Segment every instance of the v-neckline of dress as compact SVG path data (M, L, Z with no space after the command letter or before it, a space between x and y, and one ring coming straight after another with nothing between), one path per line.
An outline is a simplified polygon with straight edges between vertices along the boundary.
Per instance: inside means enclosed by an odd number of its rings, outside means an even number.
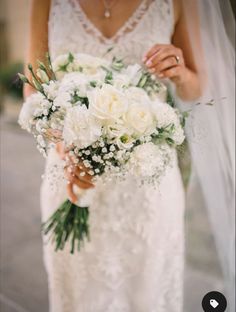
M151 2L147 0L143 0L137 7L129 17L111 37L105 36L103 32L95 25L87 15L81 6L78 0L71 0L74 5L74 7L79 14L80 20L86 32L92 35L100 41L100 43L109 44L107 45L117 44L120 39L121 38L136 31L137 28L144 18L148 13L151 9L152 5L154 4L156 0L152 0Z

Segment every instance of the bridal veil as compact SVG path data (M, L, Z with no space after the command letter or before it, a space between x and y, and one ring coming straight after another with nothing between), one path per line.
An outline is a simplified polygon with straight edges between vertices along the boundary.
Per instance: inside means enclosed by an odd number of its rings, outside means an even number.
M235 22L232 9L229 0L182 0L183 10L188 25L191 48L195 57L195 64L201 76L204 91L199 105L192 103L192 112L186 127L193 163L193 167L199 180L209 214L209 217L225 279L225 283L230 311L235 311L234 303L235 261L235 165L235 56L234 52L235 42ZM179 101L179 105L184 109L188 108L187 104Z

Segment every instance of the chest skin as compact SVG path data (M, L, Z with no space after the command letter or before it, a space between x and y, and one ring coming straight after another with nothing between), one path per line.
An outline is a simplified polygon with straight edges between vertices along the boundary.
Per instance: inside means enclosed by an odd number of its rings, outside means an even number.
M129 1L121 0L108 1L104 3L111 4L110 12L111 14L109 18L105 18L105 12L106 8L103 1L96 0L92 1L78 0L74 0L79 2L81 7L88 18L94 25L106 38L110 38L114 37L117 32L129 19L139 7L143 1L147 1L147 5L152 1L148 0L133 0Z

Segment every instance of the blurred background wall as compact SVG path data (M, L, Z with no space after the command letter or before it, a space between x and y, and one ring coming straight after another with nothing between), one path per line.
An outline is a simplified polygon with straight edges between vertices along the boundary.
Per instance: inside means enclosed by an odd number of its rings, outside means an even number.
M24 57L25 49L25 45L27 38L28 22L29 12L29 8L30 0L1 0L0 5L0 14L1 36L1 48L5 61L9 62L13 62L22 61Z
M7 101L9 95L16 101L22 98L22 88L21 83L17 81L16 73L23 71L23 61L25 56L27 36L29 15L30 0L1 0L0 3L0 67L0 89L1 93L0 100L0 109L3 110L3 97L5 94L5 103L9 104L4 106L7 109L11 107L12 102Z
M0 97L1 141L0 156L1 174L0 263L0 312L48 312L47 283L46 273L44 269L40 231L40 219L39 192L44 163L43 159L36 149L35 144L31 136L21 130L17 124L17 120L22 101L22 87L16 78L16 73L23 70L23 63L26 50L30 0L0 0ZM198 194L194 194L196 187L191 186L188 193L196 199L189 202L186 212L186 251L187 255L185 281L185 305L184 312L194 312L201 311L201 299L208 291L217 290L222 291L222 278L206 212L203 207L202 199ZM232 0L233 7L235 11L235 1Z

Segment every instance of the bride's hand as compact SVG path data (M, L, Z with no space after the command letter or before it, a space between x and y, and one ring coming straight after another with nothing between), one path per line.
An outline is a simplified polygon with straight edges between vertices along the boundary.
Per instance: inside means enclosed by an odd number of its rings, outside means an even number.
M147 67L150 73L156 74L158 78L167 78L171 79L174 83L183 83L187 78L188 69L186 68L182 50L178 48L171 44L156 44L144 55L143 60L144 63Z
M77 199L78 199L77 196L74 191L74 185L82 189L88 189L94 187L94 185L92 182L92 176L87 173L86 174L87 170L82 163L77 164L76 165L71 156L69 156L68 152L65 151L63 143L59 143L56 145L56 149L62 159L65 160L67 164L64 170L65 176L68 182L67 183L67 191L69 198L71 202L76 203Z

